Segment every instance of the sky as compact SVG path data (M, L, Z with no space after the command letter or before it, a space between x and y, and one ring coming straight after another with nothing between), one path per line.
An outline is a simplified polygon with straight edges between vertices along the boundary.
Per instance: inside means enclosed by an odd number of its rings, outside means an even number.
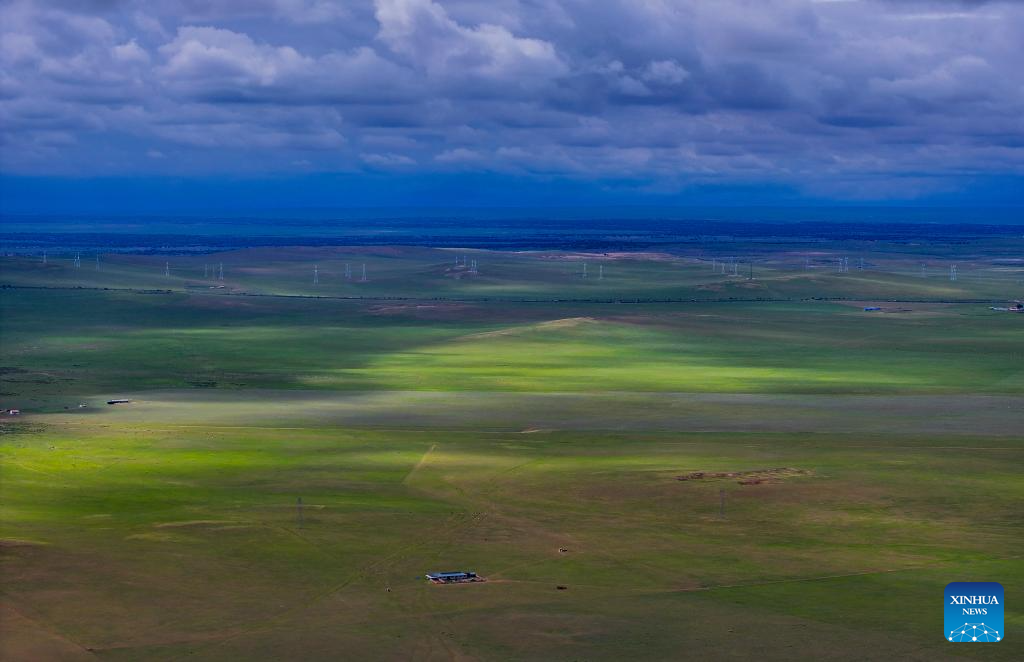
M965 0L446 0L57 0L1 1L0 12L0 208L9 212L220 206L699 204L910 204L982 206L1024 204L1024 2Z

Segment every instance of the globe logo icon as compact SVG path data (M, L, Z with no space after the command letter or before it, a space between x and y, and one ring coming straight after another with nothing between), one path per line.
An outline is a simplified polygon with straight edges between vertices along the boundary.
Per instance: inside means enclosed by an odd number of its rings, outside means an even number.
M998 630L987 626L983 623L966 623L949 632L947 639L952 642L997 642L1001 640L1001 636Z

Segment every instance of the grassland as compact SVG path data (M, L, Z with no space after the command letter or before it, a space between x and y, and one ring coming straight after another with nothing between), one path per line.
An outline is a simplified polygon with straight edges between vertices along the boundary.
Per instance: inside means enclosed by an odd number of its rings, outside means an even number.
M22 258L4 258L2 301L4 404L27 412L6 420L0 441L1 649L5 659L485 659L874 658L1021 658L1024 525L1022 315L992 313L986 304L948 301L1014 298L1020 274L975 260L957 282L916 276L917 258L889 252L868 255L872 269L840 274L785 252L759 257L755 280L721 275L699 260L650 256L477 253L479 276L455 269L452 251L397 249L244 251L214 256L102 256L99 270ZM942 587L954 580L999 580L1008 594L1006 641L981 648L942 641ZM751 486L729 479L677 481L690 471L755 471L773 468L799 469ZM474 569L489 582L438 588L421 581L424 571ZM604 280L579 277L580 263L604 260ZM338 276L366 260L371 278L365 284ZM202 264L225 263L226 281L202 279ZM861 302L881 302L885 311L865 314ZM106 406L109 397L132 398L131 405ZM309 279L314 262L322 272L316 290Z

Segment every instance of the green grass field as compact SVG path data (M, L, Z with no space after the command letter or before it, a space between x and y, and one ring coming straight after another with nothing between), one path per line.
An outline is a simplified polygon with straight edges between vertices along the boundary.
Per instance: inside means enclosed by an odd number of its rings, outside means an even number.
M1023 315L993 312L981 301L1020 297L1019 273L965 258L958 282L916 274L919 256L889 251L868 255L875 268L840 274L784 251L760 256L754 280L722 274L691 258L469 252L482 273L453 270L455 251L412 249L293 249L204 256L102 256L100 269L74 269L66 259L2 258L2 404L25 412L5 419L0 444L0 657L13 660L462 659L912 659L1024 657L1024 434ZM942 640L942 592L948 581L1000 581L1007 595L1006 641L976 648ZM475 585L429 586L424 572L473 569L489 580ZM741 477L679 481L676 476L694 472L746 472ZM203 264L225 262L225 281L202 279ZM371 278L365 283L343 279L345 262L358 274L365 260ZM320 268L321 285L312 287L312 264Z

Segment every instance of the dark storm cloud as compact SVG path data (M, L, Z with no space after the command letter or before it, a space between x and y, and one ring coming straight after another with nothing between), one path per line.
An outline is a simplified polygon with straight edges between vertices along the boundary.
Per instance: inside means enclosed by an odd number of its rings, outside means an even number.
M955 176L1024 174L1024 73L1024 7L1018 2L739 0L608 0L598 3L575 0L383 0L355 2L324 0L184 0L110 2L5 2L0 11L0 113L3 172L10 174L203 174L303 172L483 172L645 180L662 191L702 181L762 181L841 190L844 195L889 195L888 177L933 179L946 188Z

